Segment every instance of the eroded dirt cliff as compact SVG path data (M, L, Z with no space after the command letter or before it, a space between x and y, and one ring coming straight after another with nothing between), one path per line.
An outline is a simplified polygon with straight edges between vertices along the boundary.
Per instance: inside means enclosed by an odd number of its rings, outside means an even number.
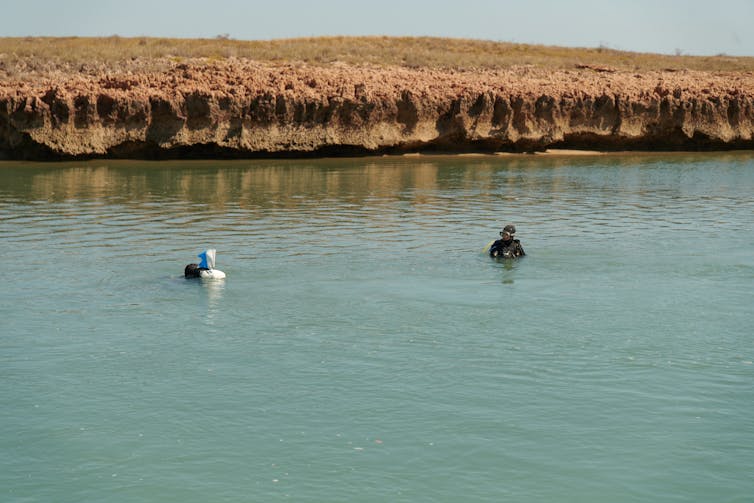
M41 159L108 157L237 157L307 155L345 155L426 151L451 152L532 151L555 147L604 150L649 149L677 150L754 148L754 72L721 73L686 71L636 73L595 68L552 70L523 67L506 70L462 71L343 65L317 66L259 63L243 60L218 61L194 60L164 65L168 70L141 70L113 73L57 72L35 79L0 75L0 158Z

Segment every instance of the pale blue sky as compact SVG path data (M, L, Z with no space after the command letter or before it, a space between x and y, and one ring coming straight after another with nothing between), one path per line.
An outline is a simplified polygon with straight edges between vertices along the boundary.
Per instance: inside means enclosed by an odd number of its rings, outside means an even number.
M449 2L441 0L319 0L235 0L0 0L0 36L110 36L154 36L192 38L211 38L224 33L241 40L330 35L378 35L437 36L585 47L603 46L630 51L711 55L722 53L754 56L754 0L509 0L464 0Z

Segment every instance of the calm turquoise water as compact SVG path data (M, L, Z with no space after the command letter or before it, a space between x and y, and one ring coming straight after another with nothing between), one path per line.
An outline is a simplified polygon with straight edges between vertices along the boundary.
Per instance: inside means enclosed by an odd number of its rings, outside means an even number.
M0 297L0 500L6 502L197 502L296 501L749 502L754 490L754 153L665 156L392 158L275 162L98 162L67 164L0 163L0 239L4 276ZM480 252L505 223L515 223L528 257L515 263L495 263ZM217 266L229 275L225 282L186 281L181 270L207 247L218 248Z

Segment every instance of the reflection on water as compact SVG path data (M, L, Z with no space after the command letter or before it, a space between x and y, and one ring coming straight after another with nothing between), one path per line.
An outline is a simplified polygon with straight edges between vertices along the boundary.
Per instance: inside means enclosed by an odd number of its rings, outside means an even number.
M96 222L105 236L119 237L123 231L147 224L160 225L182 234L194 232L200 248L202 233L255 232L254 222L263 229L284 215L286 230L298 233L311 226L330 229L322 232L367 232L409 225L430 230L463 219L469 231L491 233L474 238L486 242L503 222L524 222L524 233L535 227L540 237L592 235L595 231L618 240L625 232L628 238L640 236L640 225L666 229L707 225L713 229L728 225L737 229L736 220L726 218L727 212L736 212L747 189L740 177L749 177L750 153L685 155L620 155L585 157L502 156L393 158L296 161L167 162L163 163L107 161L63 164L0 164L0 201L16 224L47 218L51 224L81 218ZM27 204L32 212L18 211ZM394 234L379 236L390 239Z
M225 285L225 280L211 280L197 279L196 281L201 287L206 294L206 312L205 317L207 324L212 324L217 316L220 316L218 308L221 304L226 284Z
M557 169L576 165L586 168L616 168L639 165L649 168L677 159L678 155L646 155L627 154L595 157L539 156L382 158L370 160L335 159L304 161L140 162L113 161L80 163L36 164L0 163L1 190L22 200L60 202L75 199L100 200L119 200L131 204L178 199L196 204L198 209L223 210L231 201L243 209L300 206L302 198L309 202L335 197L349 199L358 204L369 198L413 198L422 203L438 191L471 189L493 192L504 186L515 187L519 193L532 188L565 197L592 181L566 175L558 176ZM748 159L749 153L684 155L683 161L688 170L699 164L716 163L722 166ZM633 172L629 180L639 190L652 190L654 181L651 170ZM516 194L500 194L515 200ZM543 176L536 176L536 170L543 171ZM677 175L682 178L685 173L680 170ZM618 169L614 176L621 177Z

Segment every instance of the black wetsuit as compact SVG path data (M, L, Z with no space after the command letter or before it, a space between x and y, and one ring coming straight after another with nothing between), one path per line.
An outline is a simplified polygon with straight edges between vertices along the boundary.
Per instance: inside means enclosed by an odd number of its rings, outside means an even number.
M493 243L489 251L490 257L507 258L515 258L525 256L525 253L518 239L513 239L507 242L502 239L499 239Z

